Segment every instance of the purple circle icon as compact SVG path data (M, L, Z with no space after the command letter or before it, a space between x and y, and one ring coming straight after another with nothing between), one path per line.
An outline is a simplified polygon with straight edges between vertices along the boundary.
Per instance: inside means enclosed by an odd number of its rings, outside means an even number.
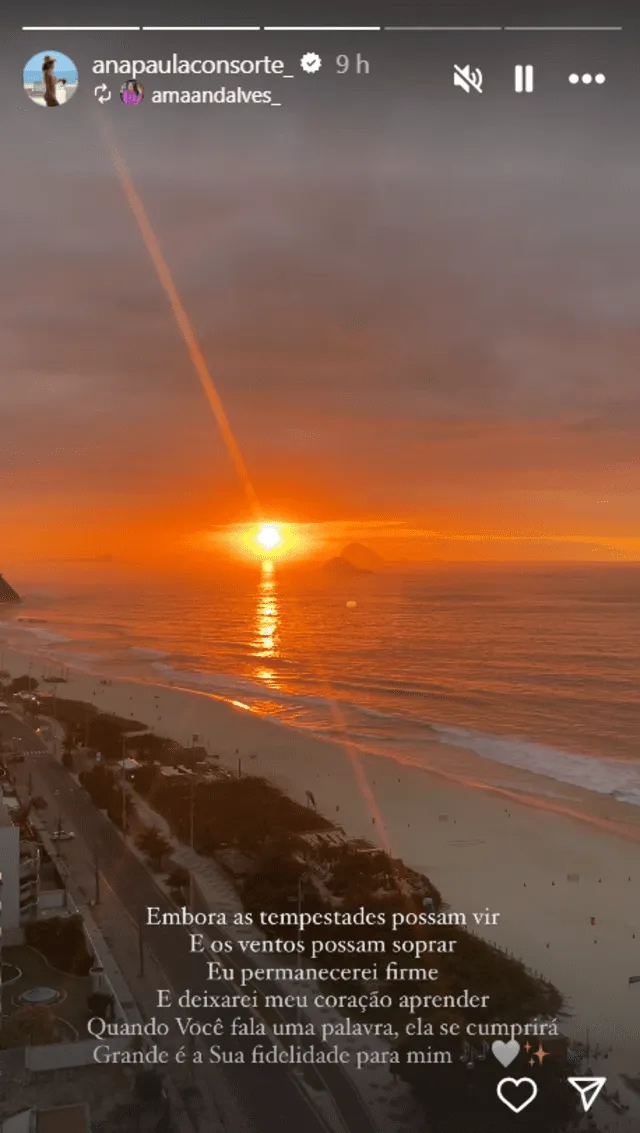
M142 83L135 81L128 81L121 86L120 95L122 102L126 105L137 105L142 102L144 95L144 88Z

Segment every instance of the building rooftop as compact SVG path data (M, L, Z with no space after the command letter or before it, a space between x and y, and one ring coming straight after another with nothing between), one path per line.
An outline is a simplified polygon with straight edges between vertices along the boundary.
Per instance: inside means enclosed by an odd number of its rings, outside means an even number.
M36 1133L89 1133L89 1118L87 1106L83 1103L58 1107L38 1111Z
M38 1121L27 1133L36 1133L87 1133L92 1124L108 1120L114 1108L132 1103L132 1079L122 1067L93 1064L64 1071L32 1074L25 1069L24 1049L15 1048L0 1052L0 1071L2 1075L2 1089L0 1093L0 1133L16 1133L24 1133L15 1119L25 1111L38 1116ZM120 1127L114 1119L108 1126L109 1133ZM83 1098L83 1104L78 1104L78 1097ZM82 1109L86 1121L82 1125Z
M118 762L117 766L125 771L134 771L142 765L138 761L132 758L127 758Z
M9 808L6 803L7 802L0 797L0 828L13 826Z
M87 1106L83 1103L43 1109L27 1108L4 1119L0 1128L0 1133L89 1133L89 1118Z

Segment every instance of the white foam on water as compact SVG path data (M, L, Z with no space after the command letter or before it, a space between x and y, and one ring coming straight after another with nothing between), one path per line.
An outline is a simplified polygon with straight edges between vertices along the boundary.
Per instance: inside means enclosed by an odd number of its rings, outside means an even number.
M518 738L492 736L453 726L432 725L433 732L442 743L465 748L474 752L481 757L505 765L521 769L531 774L543 776L600 794L614 797L618 800L640 806L640 765L627 762L571 753Z

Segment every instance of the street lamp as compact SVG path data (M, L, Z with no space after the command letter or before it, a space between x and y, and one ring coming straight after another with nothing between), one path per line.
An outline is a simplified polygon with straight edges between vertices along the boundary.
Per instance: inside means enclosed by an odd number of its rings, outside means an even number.
M140 918L138 921L138 941L139 963L139 977L143 978L145 973L144 956L144 946L143 927L143 923Z
M193 854L194 851L194 836L195 814L195 784L193 776L190 781L190 847ZM194 864L192 860L189 872L189 907L192 914L194 910Z
M121 782L122 792L122 828L123 836L126 840L127 830L126 799L126 781L125 758L125 737L123 734L122 741L122 778Z
M297 930L298 952L298 956L300 956L300 947L302 935L301 921L303 893L302 891L303 883L306 879L306 875L302 873L298 876L297 889L297 900L298 922ZM296 1009L296 1021L299 1025L301 1016L301 1009L298 1001Z

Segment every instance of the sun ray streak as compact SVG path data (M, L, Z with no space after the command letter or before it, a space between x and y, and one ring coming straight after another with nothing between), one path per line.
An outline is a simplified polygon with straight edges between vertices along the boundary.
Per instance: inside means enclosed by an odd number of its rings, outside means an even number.
M137 223L142 239L153 264L159 281L170 303L172 311L195 371L218 425L243 487L253 514L257 517L261 514L259 502L245 462L187 312L181 300L168 265L127 165L115 142L103 124L107 135L107 144L124 194Z
M143 241L154 266L159 281L170 303L174 317L201 385L216 419L254 515L259 518L261 509L241 451L235 437L186 310L181 300L166 260L126 163L113 138L102 121L110 154L125 196L136 221ZM377 827L379 836L387 852L392 850L381 811L377 804L374 791L367 778L360 755L350 744L342 715L327 681L328 699L335 718L343 733L343 745L365 803ZM261 527L261 532L270 531L268 539L273 549L280 541L280 532L273 524ZM277 531L277 542L270 541Z

